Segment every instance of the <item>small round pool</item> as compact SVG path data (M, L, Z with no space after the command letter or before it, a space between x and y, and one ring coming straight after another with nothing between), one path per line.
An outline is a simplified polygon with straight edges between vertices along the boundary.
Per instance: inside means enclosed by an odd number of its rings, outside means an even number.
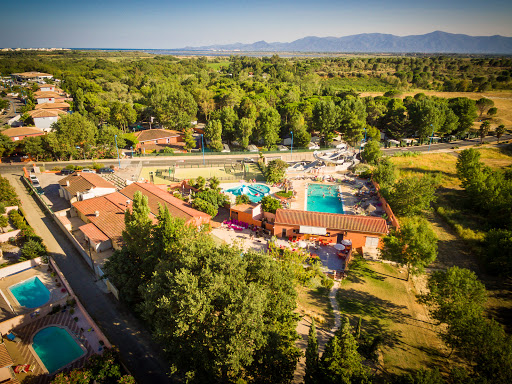
M51 326L42 329L34 335L32 346L49 373L53 373L66 366L77 359L83 356L86 352L69 333L66 329L55 326Z
M36 308L41 306L47 303L50 299L50 292L37 276L36 276L22 282L9 287L8 289L16 299L20 305L29 308Z
M236 196L243 195L247 195L251 201L256 203L261 201L262 198L270 192L270 188L267 186L262 184L242 185L226 190L226 192L231 193Z

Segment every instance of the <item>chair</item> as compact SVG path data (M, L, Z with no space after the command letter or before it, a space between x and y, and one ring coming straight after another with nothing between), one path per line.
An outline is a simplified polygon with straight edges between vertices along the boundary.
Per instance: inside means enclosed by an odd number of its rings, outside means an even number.
M10 332L10 333L6 335L6 338L11 341L17 343L21 342L21 338L18 337L14 332Z
M17 365L14 369L14 372L17 374L22 373L26 373L31 372L35 369L29 364L25 364L21 365Z

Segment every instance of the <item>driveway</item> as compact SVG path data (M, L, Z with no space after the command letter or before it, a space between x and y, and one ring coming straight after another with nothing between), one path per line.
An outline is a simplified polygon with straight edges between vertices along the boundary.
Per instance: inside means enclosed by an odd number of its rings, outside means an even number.
M15 188L20 200L28 221L38 235L42 237L52 256L88 312L100 327L112 344L118 347L123 361L135 378L138 383L171 383L168 373L169 367L162 355L162 351L152 340L151 336L140 321L134 317L129 309L115 299L112 294L105 294L100 287L104 282L97 282L93 273L53 220L42 211L36 202L28 193L20 178L22 173L8 174L3 174Z

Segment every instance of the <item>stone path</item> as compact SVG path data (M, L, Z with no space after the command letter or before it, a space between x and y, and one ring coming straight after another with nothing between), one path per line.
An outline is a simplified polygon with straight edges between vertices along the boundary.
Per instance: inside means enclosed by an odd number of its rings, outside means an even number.
M51 217L45 215L33 198L29 196L25 187L20 180L21 173L17 174L3 174L14 187L21 201L21 205L26 215L26 219L38 235L42 237L52 256L88 312L100 327L112 344L119 348L123 361L135 378L138 383L170 383L168 372L169 367L162 357L162 352L152 340L151 336L141 323L132 315L131 311L119 302L110 294L105 294L101 289L92 271L71 244Z

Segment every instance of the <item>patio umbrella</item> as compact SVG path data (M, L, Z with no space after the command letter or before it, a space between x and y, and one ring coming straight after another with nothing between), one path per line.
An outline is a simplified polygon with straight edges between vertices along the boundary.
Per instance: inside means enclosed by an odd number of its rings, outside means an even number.
M351 240L347 239L344 240L343 239L341 243L344 245L352 245L352 244Z
M342 244L334 244L334 248L338 250L340 250L340 251L345 249L345 246Z
M369 204L367 208L366 207L367 212L371 213L372 212L376 211L376 207L372 204Z
M301 248L305 248L307 247L307 243L303 241L299 241L298 246Z

